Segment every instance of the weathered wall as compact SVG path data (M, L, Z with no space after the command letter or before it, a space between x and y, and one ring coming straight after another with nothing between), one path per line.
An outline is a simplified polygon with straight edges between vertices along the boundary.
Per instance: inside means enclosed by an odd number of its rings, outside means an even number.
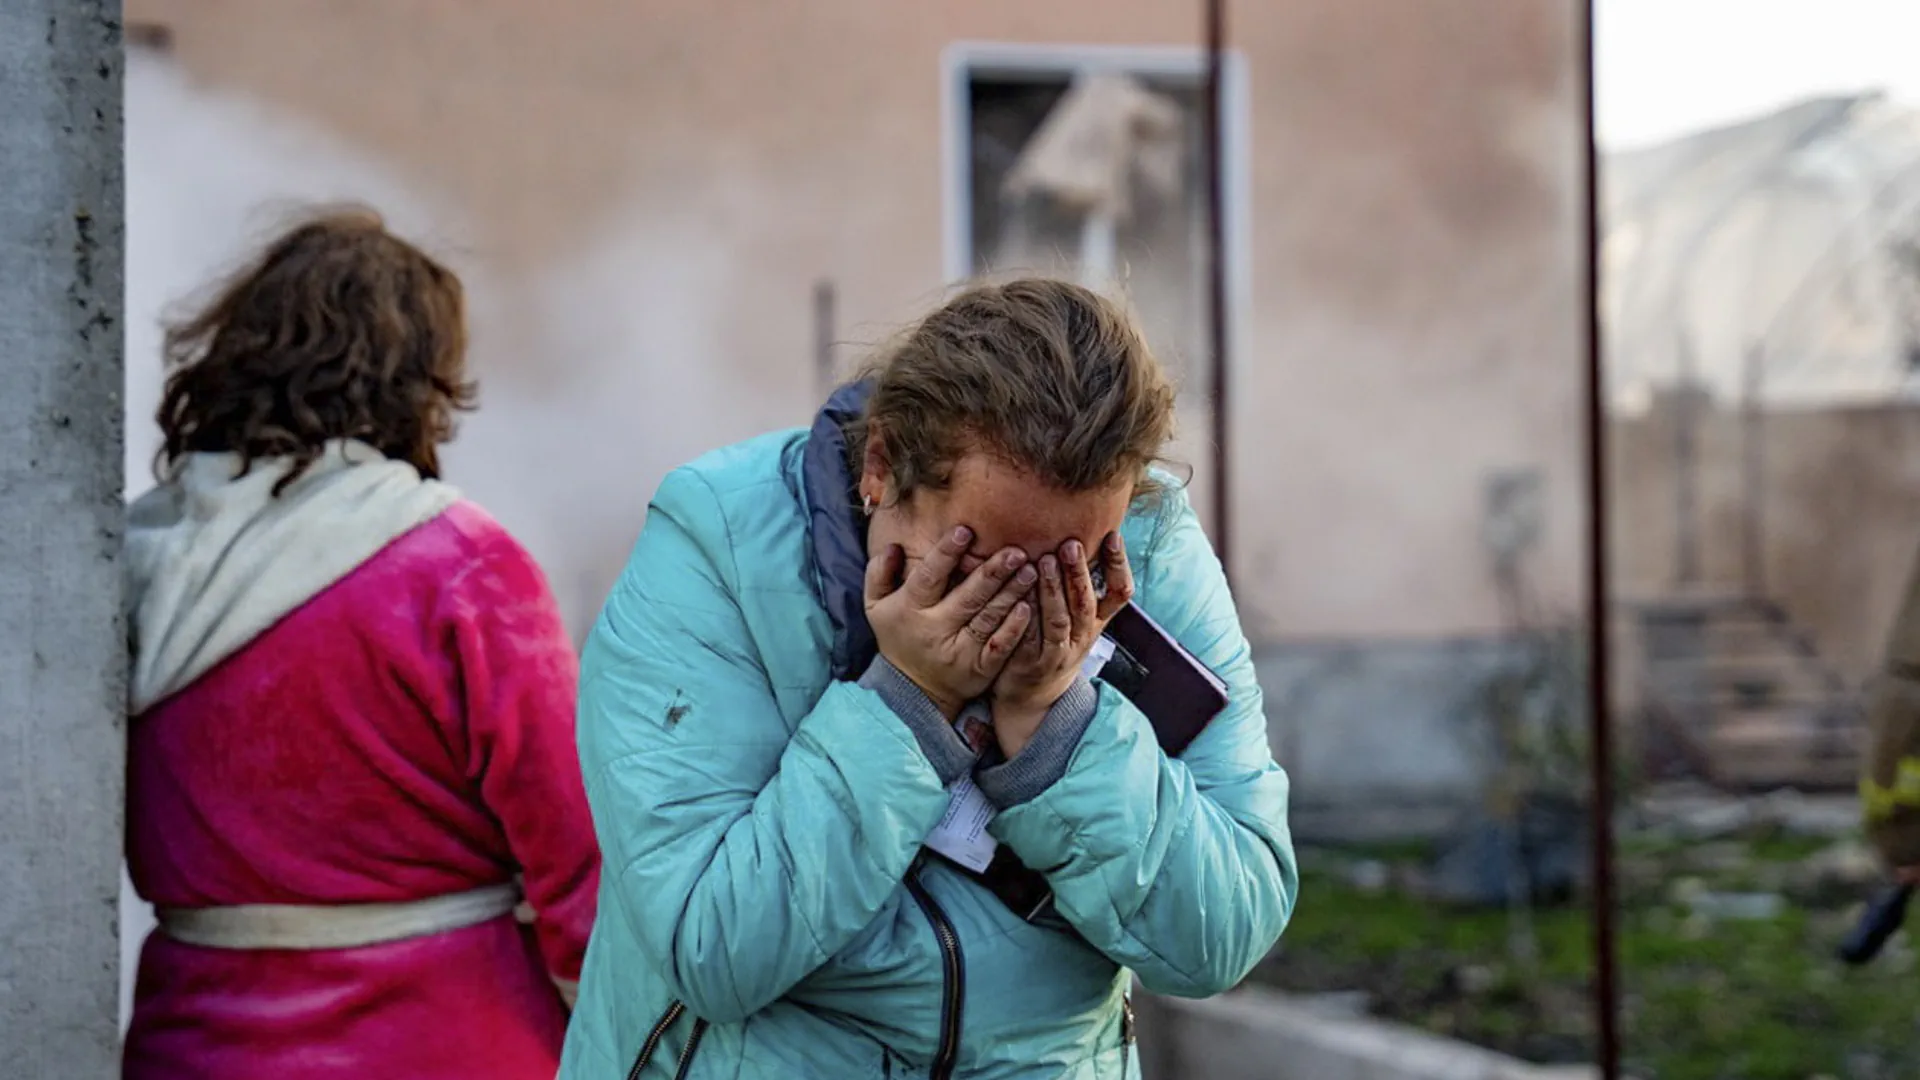
M1762 419L1762 529L1766 591L1809 631L1822 652L1851 681L1866 678L1877 661L1920 544L1920 407L1890 403L1885 405L1767 412ZM1673 586L1676 560L1675 413L1658 407L1643 417L1614 423L1610 485L1615 508L1612 542L1620 596L1655 597ZM1737 412L1723 409L1700 414L1697 431L1696 504L1702 579L1730 590L1742 586L1746 570L1744 538L1743 420Z
M1489 637L1451 641L1280 642L1262 646L1256 659L1269 700L1270 729L1276 751L1293 771L1295 828L1302 837L1325 840L1418 834L1447 828L1449 810L1466 807L1484 791L1487 731L1475 688L1516 657L1513 646ZM1875 668L1920 545L1920 406L1889 405L1772 411L1761 417L1761 532L1765 594L1782 605L1844 678L1858 686ZM1616 418L1609 429L1615 600L1656 598L1674 591L1676 563L1675 412L1664 406L1639 417ZM1696 519L1702 589L1735 593L1746 587L1745 419L1725 409L1700 413L1696 431ZM1615 627L1615 731L1622 760L1632 760L1640 644L1623 617Z
M1200 34L1199 5L1125 2L747 3L718 8L685 0L342 4L318 1L132 0L133 15L172 27L179 69L225 112L280 118L380 167L431 209L434 229L481 279L485 302L475 347L487 403L451 464L545 559L577 620L614 574L660 470L700 448L808 415L812 402L810 287L817 276L839 283L844 338L871 342L937 297L942 284L942 50L955 41L1190 46ZM1492 468L1542 467L1551 508L1537 577L1549 601L1579 605L1579 220L1576 5L1569 0L1318 0L1230 6L1232 44L1246 57L1250 95L1251 295L1237 377L1236 572L1250 627L1258 637L1443 636L1496 628L1500 619L1477 547L1483 473ZM231 219L243 208L207 204L201 213Z
M0 5L0 158L0 351L8 388L0 397L0 712L0 903L0 1037L8 1076L105 1078L119 1074L113 1006L116 986L116 871L121 847L125 641L120 601L121 309L122 271L121 67L117 0L21 0Z
M1292 779L1291 820L1296 837L1310 843L1437 836L1453 827L1453 814L1479 804L1486 789L1492 735L1483 702L1487 683L1525 658L1510 639L1475 637L1443 641L1415 640L1276 644L1256 648L1255 662L1267 700L1270 742Z

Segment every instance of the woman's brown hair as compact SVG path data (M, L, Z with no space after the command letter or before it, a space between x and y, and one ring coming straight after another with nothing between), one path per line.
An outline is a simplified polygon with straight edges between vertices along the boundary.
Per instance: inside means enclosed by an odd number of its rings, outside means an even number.
M849 447L856 470L871 434L881 435L891 474L890 499L906 498L918 487L944 488L955 462L969 450L983 450L1027 470L1053 488L1074 493L1104 488L1126 478L1142 493L1153 490L1147 471L1173 436L1175 390L1130 317L1119 305L1084 287L1060 280L1034 278L971 287L923 319L864 373L875 383L862 417L848 428Z
M318 213L282 235L224 285L200 311L167 327L164 352L170 372L157 416L164 438L155 469L164 479L191 452L225 452L239 455L243 474L260 458L291 457L294 464L275 492L303 473L331 439L357 439L433 478L439 474L438 446L452 437L457 412L473 408L476 388L465 377L466 330L463 285L451 270L387 230L381 215L367 208L345 208Z

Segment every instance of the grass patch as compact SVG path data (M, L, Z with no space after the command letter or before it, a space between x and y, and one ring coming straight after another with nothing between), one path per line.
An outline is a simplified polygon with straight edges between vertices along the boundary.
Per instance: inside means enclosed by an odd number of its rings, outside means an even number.
M1630 841L1622 846L1623 908L1619 925L1625 1065L1639 1080L1896 1080L1920 1074L1920 1024L1911 954L1898 938L1879 962L1865 969L1845 969L1831 953L1855 913L1850 906L1788 903L1772 918L1715 920L1696 914L1667 887L1684 877L1709 890L1736 891L1777 884L1826 843L1794 837L1762 836L1744 839L1738 857L1706 870L1687 862L1707 847ZM1537 964L1532 970L1508 958L1508 918L1500 911L1451 911L1401 891L1358 889L1334 859L1321 867L1307 859L1299 910L1281 946L1254 978L1299 993L1365 989L1379 1015L1540 1062L1592 1060L1590 929L1584 908L1535 911ZM1367 852L1368 857L1390 860L1401 853Z

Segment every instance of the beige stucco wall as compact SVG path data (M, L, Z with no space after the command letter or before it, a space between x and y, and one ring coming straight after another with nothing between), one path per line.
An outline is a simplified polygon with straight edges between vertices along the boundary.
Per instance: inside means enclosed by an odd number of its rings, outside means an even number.
M812 407L810 287L821 276L839 284L843 338L870 342L939 296L942 284L942 50L954 41L1135 45L1195 43L1199 5L1130 0L746 3L645 0L383 0L127 0L127 18L170 27L177 107L146 122L152 156L191 155L149 201L179 237L202 215L238 241L246 194L384 194L470 273L478 306L475 356L489 396L453 463L465 485L529 538L578 621L616 571L660 471L706 446L807 417ZM1576 5L1569 0L1323 0L1230 4L1231 39L1246 59L1250 97L1250 297L1236 369L1235 574L1251 631L1264 638L1451 634L1497 627L1497 607L1477 550L1484 471L1530 464L1545 469L1551 512L1537 579L1550 602L1579 604L1579 223ZM306 156L356 164L274 172L211 206L190 196L233 155L278 130ZM155 303L193 284L180 262L142 286ZM201 124L218 112L223 140L170 140L162 126ZM1204 475L1206 452L1197 432L1186 448Z
M1747 433L1753 430L1760 450L1760 536L1764 562L1763 591L1782 605L1840 674L1857 685L1875 670L1920 546L1920 504L1912 496L1920 486L1920 410L1910 405L1888 404L1773 411L1754 430L1737 410L1721 409L1700 414L1696 429L1695 501L1701 587L1734 593L1747 584ZM1619 595L1637 598L1659 596L1673 588L1677 563L1675 414L1658 407L1646 416L1613 424L1610 485L1615 515L1612 542Z

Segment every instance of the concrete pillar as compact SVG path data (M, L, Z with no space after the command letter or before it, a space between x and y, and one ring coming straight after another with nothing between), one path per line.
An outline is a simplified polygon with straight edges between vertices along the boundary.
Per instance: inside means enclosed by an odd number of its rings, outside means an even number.
M0 864L0 1039L6 1076L104 1079L118 1075L118 896L122 823L125 639L121 607L123 308L122 62L119 0L7 0L0 4L0 381Z

